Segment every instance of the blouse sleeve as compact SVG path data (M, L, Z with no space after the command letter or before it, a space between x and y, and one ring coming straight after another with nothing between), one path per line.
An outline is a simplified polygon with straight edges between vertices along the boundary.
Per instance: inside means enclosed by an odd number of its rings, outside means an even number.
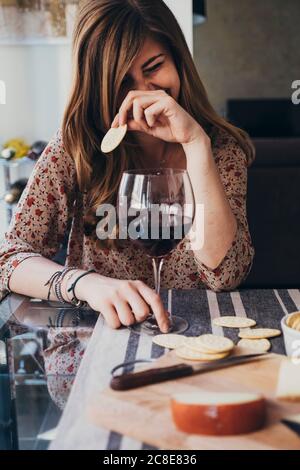
M247 167L248 167L246 155L236 140L222 130L221 137L218 137L216 144L213 149L213 153L226 194L232 210L236 218L237 224L237 230L233 242L226 255L217 268L212 270L208 268L202 263L195 259L199 269L201 279L207 287L215 291L231 290L237 287L248 275L252 266L254 251L248 225L246 209L247 183Z
M76 176L75 166L72 158L65 154L62 144L61 134L59 130L51 140L37 162L20 199L8 230L0 246L0 300L10 291L9 286L10 277L15 268L24 260L30 257L42 256L50 259L57 253L66 231L68 220L74 199Z

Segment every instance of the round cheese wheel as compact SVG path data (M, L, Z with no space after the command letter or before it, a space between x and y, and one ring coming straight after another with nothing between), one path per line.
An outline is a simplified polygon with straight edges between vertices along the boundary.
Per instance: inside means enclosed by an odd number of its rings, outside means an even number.
M266 417L266 400L260 395L246 393L194 392L174 395L171 399L171 410L173 419L178 429L184 432L193 434L214 435L232 435L248 433L258 430L263 427Z

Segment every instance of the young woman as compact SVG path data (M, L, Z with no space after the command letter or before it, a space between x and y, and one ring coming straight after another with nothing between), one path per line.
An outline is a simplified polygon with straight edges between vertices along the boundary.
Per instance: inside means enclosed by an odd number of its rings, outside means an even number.
M248 275L254 253L249 233L246 215L247 167L253 158L253 148L246 134L219 117L211 106L178 23L162 0L94 0L84 2L79 14L74 36L74 77L73 86L61 129L55 135L39 160L24 192L0 252L1 280L1 296L11 292L42 298L71 300L87 302L93 309L103 314L108 324L115 328L144 320L152 309L162 331L167 331L169 322L160 298L153 289L152 267L143 254L130 244L126 248L100 243L95 234L97 206L104 203L115 204L122 172L130 168L169 167L186 169L190 176L196 203L205 205L205 240L201 250L187 250L184 239L166 260L162 274L162 287L187 288L207 287L216 291L234 289ZM128 133L119 147L108 156L101 153L99 146L109 127L128 123ZM67 271L53 260L69 227L70 229L66 266L73 268ZM67 290L77 280L72 294ZM56 278L56 289L51 283ZM86 274L92 268L95 272Z

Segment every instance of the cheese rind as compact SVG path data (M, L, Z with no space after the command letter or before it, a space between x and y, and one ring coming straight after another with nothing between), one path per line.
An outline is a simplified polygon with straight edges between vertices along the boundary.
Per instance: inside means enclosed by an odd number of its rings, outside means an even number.
M171 399L171 408L173 420L178 429L184 432L193 434L214 435L233 435L253 432L263 427L266 419L266 400L260 395L245 393L199 393L187 393L174 395Z

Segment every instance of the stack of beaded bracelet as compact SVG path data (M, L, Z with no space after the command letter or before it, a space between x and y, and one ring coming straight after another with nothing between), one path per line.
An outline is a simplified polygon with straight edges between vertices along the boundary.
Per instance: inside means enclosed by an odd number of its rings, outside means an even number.
M65 267L63 270L55 272L51 277L46 283L45 286L49 285L47 300L51 299L50 298L52 286L54 289L55 295L60 302L66 304L71 304L77 307L81 307L87 303L78 299L75 294L75 288L78 281L83 277L96 271L92 269L80 274L66 291L72 293L72 298L66 301L62 294L61 288L62 286L62 282L67 273L74 270L79 270L75 267Z
M59 301L65 304L73 303L70 301L65 300L62 294L61 289L62 282L66 274L71 271L78 269L79 268L73 267L65 267L63 270L55 272L46 283L45 286L49 285L48 295L47 296L47 300L51 299L50 298L52 286L53 288L56 296Z

